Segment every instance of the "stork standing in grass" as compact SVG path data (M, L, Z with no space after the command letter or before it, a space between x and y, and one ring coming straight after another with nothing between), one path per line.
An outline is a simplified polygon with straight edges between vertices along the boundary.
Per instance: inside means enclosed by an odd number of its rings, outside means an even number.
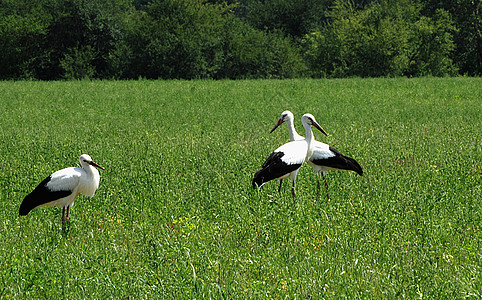
M95 167L105 170L105 169L93 161L89 155L84 154L80 156L79 160L82 167L71 167L60 170L54 173L42 181L31 193L26 196L21 204L19 211L19 215L27 215L33 208L44 206L53 206L62 207L62 221L63 225L70 220L70 207L73 206L75 198L81 193L86 196L93 197L99 185L100 179L100 175L98 171Z
M313 139L313 154L308 158L307 162L314 170L317 175L321 174L324 181L328 199L329 199L328 186L326 179L324 175L327 170L350 170L354 171L360 175L363 175L363 170L357 161L340 153L338 150L326 144ZM294 117L290 111L284 111L281 115L279 120L273 128L270 133L274 131L277 127L283 123L286 123L289 133L290 141L297 141L305 139L297 133L293 125ZM320 191L320 183L318 178L317 185L318 194Z
M295 197L295 182L298 170L305 161L312 155L313 149L313 134L311 128L312 125L326 135L327 134L311 114L305 114L302 118L302 123L306 133L306 137L301 139L292 141L281 146L271 153L261 168L255 174L252 182L253 187L260 186L269 181L277 178L281 182L278 189L279 193L281 190L282 180L289 177L292 181L292 196Z

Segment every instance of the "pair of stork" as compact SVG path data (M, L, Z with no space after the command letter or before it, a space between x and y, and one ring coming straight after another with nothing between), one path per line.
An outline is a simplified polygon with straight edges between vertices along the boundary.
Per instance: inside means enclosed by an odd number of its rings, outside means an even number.
M279 184L278 193L281 189L283 180L289 177L292 181L292 196L295 197L295 182L297 174L302 164L306 162L312 167L317 174L321 174L324 180L328 199L329 199L328 186L324 173L329 170L353 170L361 176L363 174L363 170L357 161L340 153L338 150L324 143L315 140L312 133L311 126L316 128L326 135L328 135L320 125L316 121L313 115L309 114L303 115L302 122L306 136L302 137L296 131L293 124L294 120L293 114L289 111L284 111L276 124L273 128L270 133L274 131L277 127L286 122L289 132L290 142L281 146L271 153L263 165L255 174L252 183L253 187L260 187L265 183L274 179L279 179ZM320 183L318 178L317 188L320 193Z

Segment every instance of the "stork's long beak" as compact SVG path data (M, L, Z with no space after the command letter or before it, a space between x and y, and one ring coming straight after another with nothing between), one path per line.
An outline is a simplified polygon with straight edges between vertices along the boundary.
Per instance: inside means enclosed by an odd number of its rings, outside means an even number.
M314 121L312 125L319 130L324 134L327 136L328 136L328 135L324 129L315 121Z
M280 125L284 122L283 119L280 118L276 124L272 129L270 132L271 133Z
M93 161L90 161L89 164L100 169L105 170L105 168L99 165Z

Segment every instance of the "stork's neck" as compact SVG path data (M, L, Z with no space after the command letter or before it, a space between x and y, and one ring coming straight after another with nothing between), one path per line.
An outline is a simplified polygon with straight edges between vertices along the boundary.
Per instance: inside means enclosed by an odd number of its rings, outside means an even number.
M83 169L85 170L87 176L85 179L91 189L90 191L83 191L82 193L85 195L91 195L91 197L94 195L95 191L99 186L100 178L100 174L98 170L93 166L89 165L83 165Z
M313 152L314 146L313 139L314 141L313 134L311 129L311 125L309 125L305 123L303 123L303 125L305 129L305 141L306 141L308 145L308 149L306 157L307 160L311 156Z
M305 138L309 144L310 143L313 139L313 134L311 129L311 125L306 124L304 123L303 125L305 129Z
M302 139L303 137L300 136L297 132L295 128L292 120L288 120L287 122L286 120L287 128L288 128L290 141L293 141Z
M83 194L84 195L89 197L93 197L95 193L99 186L100 180L100 175L98 170L93 166L84 163L83 165L82 163L82 168L84 171L83 176L80 176L80 180L78 192Z
M83 164L82 166L83 168L89 176L95 176L96 173L98 173L97 169L94 167L88 164Z

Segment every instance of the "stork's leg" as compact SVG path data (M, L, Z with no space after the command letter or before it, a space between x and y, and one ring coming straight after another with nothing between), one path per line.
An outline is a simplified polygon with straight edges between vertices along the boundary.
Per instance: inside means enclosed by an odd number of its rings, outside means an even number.
M320 185L319 176L317 176L317 194L319 197L320 193Z
M280 179L279 181L279 185L278 192L281 193L281 190L283 179Z
M292 195L293 199L295 196L295 181L293 181L292 190L291 189Z
M62 224L64 225L66 220L65 217L65 207L63 207L62 212Z
M325 184L325 185L327 196L328 201L330 198L329 199L328 185L326 179L324 175L324 171L322 174Z
M67 206L67 223L70 223L70 206L71 205Z

